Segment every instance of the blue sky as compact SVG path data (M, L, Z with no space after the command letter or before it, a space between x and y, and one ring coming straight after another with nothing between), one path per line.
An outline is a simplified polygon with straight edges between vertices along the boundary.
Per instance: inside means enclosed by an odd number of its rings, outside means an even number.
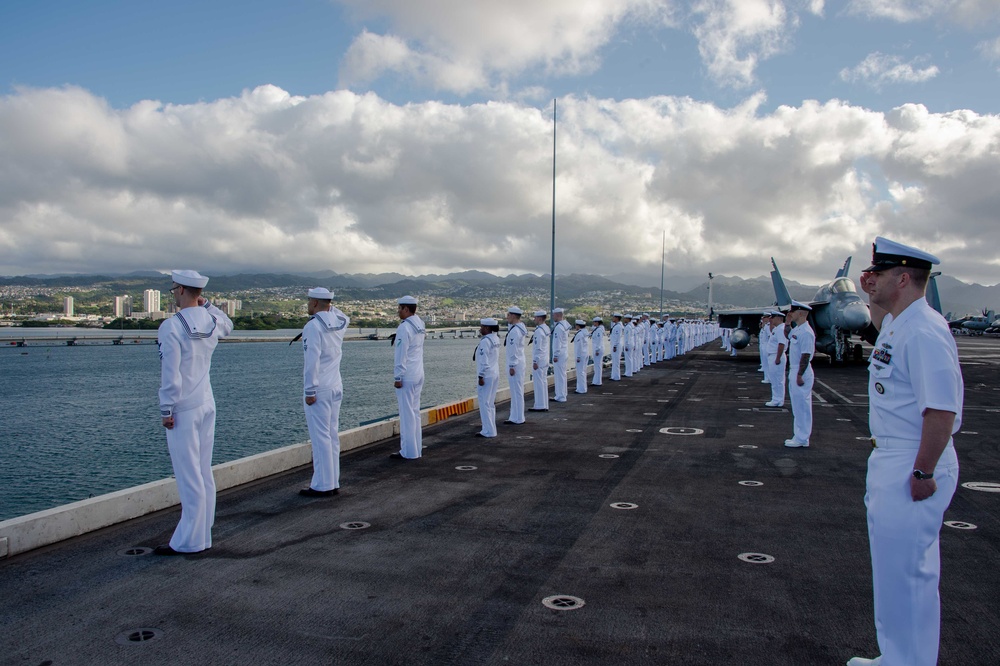
M201 268L279 270L304 263L308 269L360 270L540 272L544 235L533 231L544 218L545 156L531 153L555 96L566 109L565 197L557 207L566 226L566 263L625 263L659 264L648 241L666 230L673 239L672 270L760 275L767 269L759 257L792 252L807 230L810 252L820 260L782 261L790 278L818 281L848 251L863 252L873 233L895 234L956 260L973 247L977 256L961 277L996 283L1000 257L980 242L999 206L989 194L965 192L973 183L995 183L1000 171L1000 3L996 0L689 0L493 0L328 0L169 2L15 0L0 4L0 154L9 164L8 182L31 182L36 195L8 185L0 195L0 274L169 267L181 260L162 247L158 230L141 219L151 214L185 228L206 228L240 252L195 257ZM470 146L489 146L499 155L530 153L521 177L434 159L439 155L465 156ZM350 235L349 253L332 250L294 259L297 245L333 234ZM607 257L587 246L595 228L631 230L635 244L616 243ZM81 249L103 229L119 244L118 267ZM221 134L243 134L249 141L196 155ZM203 172L200 182L176 182L192 159ZM43 226L65 236L58 250L44 249ZM467 243L464 251L440 252L441 235ZM503 206L488 206L490 183L502 192ZM245 240L247 225L270 239L266 244ZM183 128L164 152L165 127ZM309 149L324 144L328 163L314 160ZM85 144L98 136L115 150ZM698 186L680 188L682 173ZM528 192L516 206L508 194ZM506 215L518 221L499 232ZM707 186L722 171L729 180ZM803 180L790 192L788 178Z

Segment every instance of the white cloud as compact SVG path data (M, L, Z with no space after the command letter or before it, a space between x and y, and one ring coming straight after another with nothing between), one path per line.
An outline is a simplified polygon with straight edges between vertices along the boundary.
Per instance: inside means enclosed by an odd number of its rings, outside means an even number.
M877 52L870 54L860 63L854 67L841 70L840 75L841 79L848 82L860 82L877 90L888 84L907 84L920 83L931 79L938 75L939 71L938 67L934 65L921 67L922 58L915 59L910 62L904 62L901 56L884 54Z
M694 21L693 32L698 40L700 53L707 66L709 75L718 83L739 88L751 85L754 81L754 73L760 61L774 56L785 48L790 30L798 24L794 14L790 15L781 0L696 0L692 3L691 12Z
M861 15L869 18L886 19L905 23L940 18L953 22L968 28L972 28L1000 21L1000 13L996 0L850 0L845 10L850 14Z
M988 61L992 63L1000 63L1000 37L996 38L997 39L982 41L977 45L977 49L982 56Z
M475 90L501 90L509 78L538 67L547 74L570 75L592 72L599 63L598 51L611 39L617 28L629 21L658 26L670 22L670 0L544 0L509 0L502 2L481 0L337 0L353 11L360 20L381 19L388 21L391 34L377 35L365 30L351 45L341 67L341 84L348 87L367 83L387 73L399 74L436 89L466 94Z
M545 272L549 266L551 199L551 110L497 102L464 106L428 102L395 106L374 95L343 91L297 98L265 85L238 97L187 105L146 102L118 111L81 88L22 90L0 99L0 274L168 268L184 265L206 270L306 270L432 272L475 268L500 272ZM763 114L760 94L731 109L675 96L625 101L569 97L560 100L557 208L559 271L619 272L624 265L658 275L661 231L667 231L669 271L759 275L768 270L764 258L775 255L789 277L819 282L850 254L862 254L876 233L941 251L946 266L965 278L994 282L1000 235L994 216L1000 208L1000 118L965 111L938 115L911 104L885 115L839 102L809 102Z

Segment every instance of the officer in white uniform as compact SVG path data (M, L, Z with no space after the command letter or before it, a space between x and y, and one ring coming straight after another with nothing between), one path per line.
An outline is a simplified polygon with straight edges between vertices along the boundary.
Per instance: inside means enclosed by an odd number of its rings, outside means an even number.
M780 407L784 405L785 393L785 377L787 362L785 352L787 348L787 338L785 334L784 313L774 309L770 316L771 328L768 340L767 358L771 391L771 400L764 405L770 407Z
M481 430L476 437L492 438L497 436L495 401L499 379L499 352L501 344L498 336L499 322L492 318L482 318L480 322L480 332L481 338L474 354L478 375L477 388L477 395L482 426Z
M808 321L808 314L812 308L808 305L793 300L789 317L792 327L789 337L788 384L788 392L793 415L793 437L784 441L785 447L808 447L812 428L812 391L814 383L814 372L810 363L815 352L816 336Z
M216 408L210 380L211 358L218 341L232 332L233 324L225 314L201 295L209 279L193 270L172 271L173 286L170 290L179 309L175 315L162 323L158 331L157 340L161 362L161 384L158 392L162 425L166 430L167 443L181 504L181 518L168 544L157 546L154 552L160 556L199 552L212 547L211 529L214 523L216 499L216 488L212 470Z
M408 295L398 299L398 315L401 320L395 335L394 374L394 383L399 411L401 452L390 454L391 458L411 460L422 457L422 431L420 413L420 397L424 380L423 349L426 332L424 323L416 313L417 307L417 299Z
M509 418L503 423L517 425L525 423L524 400L524 376L525 366L524 349L527 330L521 319L523 312L518 306L512 306L507 313L508 330L504 339L504 343L508 373L508 380L510 392L510 411Z
M959 466L951 435L960 429L965 390L955 342L943 317L931 308L925 297L928 274L939 259L923 251L879 237L874 244L872 265L862 272L861 287L869 295L873 322L880 331L869 364L870 427L874 446L868 461L866 502L873 575L875 624L881 656L874 659L852 658L848 665L931 666L937 663L940 628L940 562L939 539L943 517L958 483Z
M569 348L569 331L573 328L564 317L564 308L555 308L553 312L552 343L554 378L554 401L562 403L567 402L567 370L570 353Z
M621 377L621 364L624 345L624 326L622 323L622 313L616 312L612 314L613 323L609 337L611 349L611 372L610 377L611 381L620 381Z
M547 378L549 359L549 349L551 330L545 322L548 313L540 310L533 313L535 328L532 334L532 378L534 398L534 403L530 411L537 412L547 412L549 408L549 402Z
M606 331L603 325L603 320L599 315L593 318L593 327L590 334L592 345L592 354L594 370L592 381L592 385L597 386L602 385L603 373L603 359L605 350L604 341Z
M761 317L760 330L758 336L760 363L758 371L763 373L764 377L761 382L763 384L770 384L768 369L767 354L767 347L770 330L770 311L766 311Z
M340 464L339 416L343 395L343 387L340 370L343 340L350 320L344 313L332 305L333 294L326 288L315 288L308 291L307 311L312 316L303 329L302 342L304 357L303 383L304 387L304 407L312 448L313 474L310 485L299 491L300 496L325 497L337 494L339 486Z
M641 316L641 320L640 325L642 337L642 343L640 350L641 366L650 366L650 327L649 314L644 312Z
M625 376L629 377L633 376L633 367L634 357L633 350L635 343L635 330L631 323L633 317L629 314L623 314L623 334L624 354Z
M586 322L580 318L574 321L577 329L573 342L576 367L576 393L581 394L587 393L587 364L589 356L588 342L590 338L586 330Z

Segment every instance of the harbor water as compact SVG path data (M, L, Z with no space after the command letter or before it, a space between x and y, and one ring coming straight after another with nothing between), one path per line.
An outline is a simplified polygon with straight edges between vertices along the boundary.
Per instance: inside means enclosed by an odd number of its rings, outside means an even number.
M9 341L23 332L7 329L0 350L0 521L167 477L173 474L158 411L159 361L156 344L94 344L15 347ZM214 460L217 464L308 440L302 401L302 345L286 343L299 331L243 332L245 336L278 338L277 342L220 343L213 358L212 381L217 407L217 422ZM340 422L342 431L370 421L395 415L398 411L392 383L393 351L388 341L345 341L341 370L345 389ZM475 395L476 375L472 356L478 339L467 334L465 338L426 339L425 348L425 381L421 406L432 406ZM344 481L349 482L349 469L344 469ZM36 333L30 341L45 337Z

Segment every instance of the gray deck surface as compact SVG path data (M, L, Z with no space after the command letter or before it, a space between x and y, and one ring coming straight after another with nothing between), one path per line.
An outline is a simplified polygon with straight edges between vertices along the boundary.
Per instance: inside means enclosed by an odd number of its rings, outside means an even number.
M812 446L793 450L781 445L791 434L791 412L763 409L770 388L760 384L754 345L732 360L713 342L685 356L644 369L637 377L575 394L521 426L501 426L497 440L476 439L478 413L449 420L425 431L425 458L399 463L386 458L399 444L390 440L343 457L341 495L330 499L305 499L295 493L310 480L306 468L220 494L213 549L204 555L171 558L121 554L127 549L167 542L180 511L166 511L0 562L0 664L38 665L191 664L549 664L842 664L852 655L875 656L869 559L863 498L867 452L867 373L864 366L832 367L818 361ZM942 637L940 664L1000 664L1000 494L959 488L946 518L974 523L978 530L943 528ZM962 481L1000 482L1000 340L960 338L967 394L963 434L956 436ZM542 606L544 597L570 594L586 601L582 608L559 611ZM774 563L753 565L737 558L747 551L772 555ZM155 630L149 642L115 641L144 628ZM662 434L666 427L701 429L702 435ZM369 522L368 529L340 529L349 521ZM635 510L614 509L616 502L636 503Z

